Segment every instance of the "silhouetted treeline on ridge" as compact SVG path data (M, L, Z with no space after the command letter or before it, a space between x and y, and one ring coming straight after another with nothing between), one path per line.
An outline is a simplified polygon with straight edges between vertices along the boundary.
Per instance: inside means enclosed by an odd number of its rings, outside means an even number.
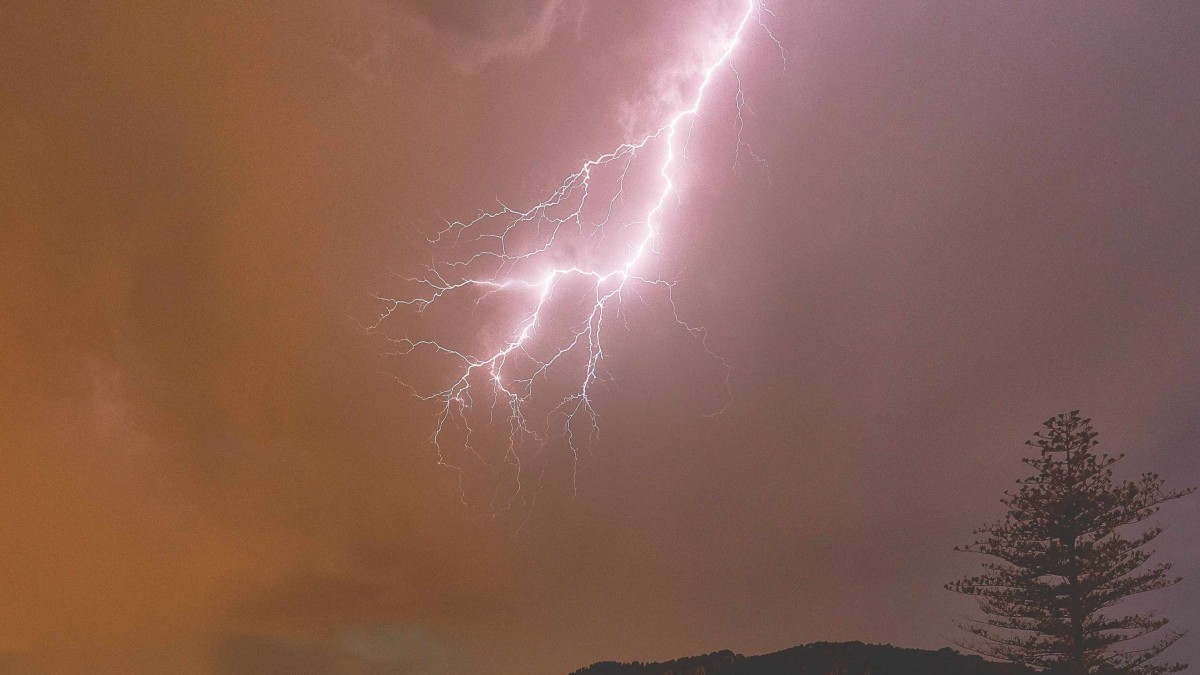
M948 648L934 651L850 642L839 643L820 642L762 655L744 656L727 650L660 663L634 663L600 662L576 671L571 675L1029 675L1035 671L1012 664L992 662L975 655L965 655Z

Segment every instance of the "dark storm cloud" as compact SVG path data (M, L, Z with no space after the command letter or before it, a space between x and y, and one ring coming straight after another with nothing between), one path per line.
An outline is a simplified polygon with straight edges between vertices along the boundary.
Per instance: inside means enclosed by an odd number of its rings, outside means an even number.
M544 47L562 23L581 20L587 6L587 0L492 0L481 2L466 0L396 0L397 5L410 11L420 22L434 31L444 47L462 62L477 65L502 56L528 55Z
M1174 486L1200 483L1196 438L1200 409L1198 233L1200 19L1195 6L1009 4L995 7L832 2L780 5L771 26L789 49L787 67L758 32L739 65L752 106L745 134L770 161L770 174L729 170L736 127L728 78L713 89L714 107L697 129L683 204L666 225L663 266L686 270L677 291L682 313L709 328L712 345L733 364L733 405L707 419L721 375L692 340L641 308L608 348L616 382L598 396L603 435L573 497L561 454L533 516L518 533L461 517L455 475L438 467L427 443L433 414L389 378L388 348L359 331L380 280L426 260L416 227L544 191L547 182L620 136L622 105L643 99L661 63L691 62L676 55L721 3L594 3L580 24L577 3L401 3L420 18L426 40L409 41L391 0L278 4L19 3L7 9L0 84L0 562L0 669L54 673L405 672L555 674L603 658L666 658L727 647L752 653L817 639L859 639L941 647L957 609L939 585L970 567L948 551L998 510L996 499L1019 473L1019 444L1046 415L1079 406L1094 417L1106 450L1128 452L1128 470L1160 469ZM1167 512L1162 553L1188 581L1161 604L1183 627L1200 625L1196 503ZM472 64L522 53L494 71L457 68L446 55L461 46ZM1186 639L1177 656L1197 661L1196 640Z

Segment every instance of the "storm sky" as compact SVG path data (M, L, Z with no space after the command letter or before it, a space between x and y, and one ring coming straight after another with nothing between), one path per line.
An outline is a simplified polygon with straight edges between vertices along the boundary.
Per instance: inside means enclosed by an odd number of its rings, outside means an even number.
M786 63L761 29L752 28L738 64L750 105L744 134L769 167L733 162L737 121L729 72L716 84L654 263L679 278L678 307L730 364L731 406L711 417L720 371L688 334L640 304L606 351L612 381L595 397L602 432L571 486L569 456L554 454L537 506L520 526L463 513L454 472L439 466L428 442L437 412L397 384L388 342L361 329L379 313L378 288L428 257L422 229L496 204L537 199L583 159L656 122L738 8L727 2L330 0L221 3L21 2L6 8L0 43L0 526L0 673L564 673L597 660L656 660L725 648L753 654L818 640L859 640L938 649L957 637L953 620L972 606L941 588L980 562L951 550L1000 513L999 497L1022 473L1023 442L1049 415L1076 408L1094 419L1104 451L1126 453L1124 476L1154 469L1176 487L1200 484L1200 5L1193 3L936 3L780 2L765 20L786 49ZM1200 503L1194 498L1165 510L1160 552L1186 580L1154 601L1180 628L1200 629ZM1191 635L1172 654L1200 666L1200 642Z

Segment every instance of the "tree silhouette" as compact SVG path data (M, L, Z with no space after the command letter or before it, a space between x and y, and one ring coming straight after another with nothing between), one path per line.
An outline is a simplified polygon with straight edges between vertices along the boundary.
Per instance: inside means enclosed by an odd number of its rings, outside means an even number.
M1177 584L1181 579L1169 575L1170 563L1147 564L1154 552L1146 547L1164 531L1159 524L1130 536L1122 530L1153 517L1163 503L1191 493L1193 489L1165 491L1159 475L1145 472L1138 480L1115 482L1111 468L1124 455L1095 454L1096 436L1090 421L1075 411L1050 418L1027 444L1039 448L1037 457L1022 459L1036 473L1019 481L1019 489L1005 493L1006 516L974 532L982 538L962 549L995 558L983 564L983 573L947 584L947 589L975 597L985 618L959 624L976 638L961 645L988 656L1068 675L1103 674L1156 675L1184 670L1186 664L1151 662L1183 635L1169 630L1164 636L1137 641L1163 628L1169 621L1152 611L1122 613L1113 609L1126 598Z

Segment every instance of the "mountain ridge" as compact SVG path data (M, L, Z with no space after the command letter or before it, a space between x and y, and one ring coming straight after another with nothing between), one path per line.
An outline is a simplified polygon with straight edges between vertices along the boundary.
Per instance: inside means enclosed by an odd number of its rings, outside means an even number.
M815 642L761 655L746 656L727 650L655 663L602 661L574 671L570 675L1030 675L1036 671L1018 665L989 661L975 655L966 655L949 648L928 650L855 642Z

